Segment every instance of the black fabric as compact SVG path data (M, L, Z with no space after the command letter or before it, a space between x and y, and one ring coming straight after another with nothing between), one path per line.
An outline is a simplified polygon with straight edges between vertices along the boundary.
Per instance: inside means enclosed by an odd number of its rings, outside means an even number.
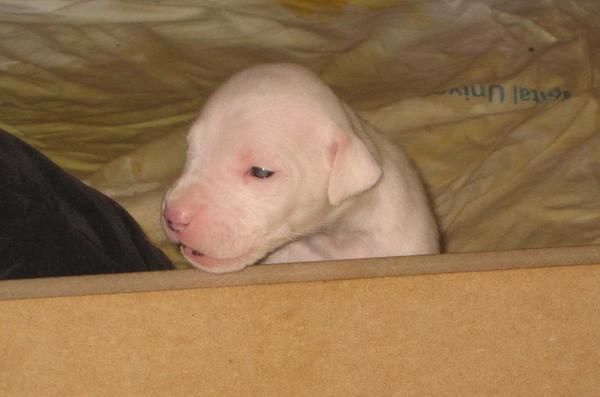
M149 242L141 229L130 215L114 201L68 174L35 149L11 134L0 130L0 279L75 275L172 269L173 265L164 253Z

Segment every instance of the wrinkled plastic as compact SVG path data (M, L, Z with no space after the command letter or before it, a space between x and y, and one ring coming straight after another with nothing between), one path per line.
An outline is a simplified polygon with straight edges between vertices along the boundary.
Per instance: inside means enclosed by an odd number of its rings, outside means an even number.
M290 61L310 66L367 120L405 149L418 167L429 189L448 252L595 244L600 243L600 142L599 125L600 5L594 1L543 2L539 1L385 1L341 2L285 1L275 4L255 1L229 2L140 2L47 0L34 2L0 1L0 127L26 139L67 170L115 198L135 216L153 240L181 262L175 249L165 240L157 220L164 188L177 176L185 157L185 132L211 91L232 73L259 62Z

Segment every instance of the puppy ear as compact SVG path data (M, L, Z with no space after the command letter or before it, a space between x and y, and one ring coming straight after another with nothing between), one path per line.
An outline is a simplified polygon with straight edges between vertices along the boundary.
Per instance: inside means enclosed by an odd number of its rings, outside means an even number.
M329 147L333 157L333 162L329 180L328 191L329 202L333 205L337 205L348 198L365 191L373 187L378 182L382 175L382 170L365 145L354 133L346 133L340 132L335 134L334 143Z

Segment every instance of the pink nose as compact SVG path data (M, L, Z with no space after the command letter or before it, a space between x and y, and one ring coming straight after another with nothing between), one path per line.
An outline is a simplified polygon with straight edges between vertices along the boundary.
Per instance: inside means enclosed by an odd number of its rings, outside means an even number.
M179 232L185 229L190 222L190 214L183 211L169 207L165 207L163 212L163 216L166 222L169 229L175 232Z

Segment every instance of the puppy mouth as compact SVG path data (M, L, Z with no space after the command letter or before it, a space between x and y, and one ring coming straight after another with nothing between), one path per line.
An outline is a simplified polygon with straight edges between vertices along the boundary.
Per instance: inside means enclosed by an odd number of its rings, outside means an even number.
M213 273L221 273L238 271L243 269L247 266L251 265L257 262L261 258L256 258L251 254L247 254L231 258L226 258L212 257L201 252L182 243L179 243L179 247L182 254L192 266L205 271Z
M188 247L182 243L178 243L178 248L183 251L184 250L189 250L193 256L200 257L204 256L204 254L192 248Z

